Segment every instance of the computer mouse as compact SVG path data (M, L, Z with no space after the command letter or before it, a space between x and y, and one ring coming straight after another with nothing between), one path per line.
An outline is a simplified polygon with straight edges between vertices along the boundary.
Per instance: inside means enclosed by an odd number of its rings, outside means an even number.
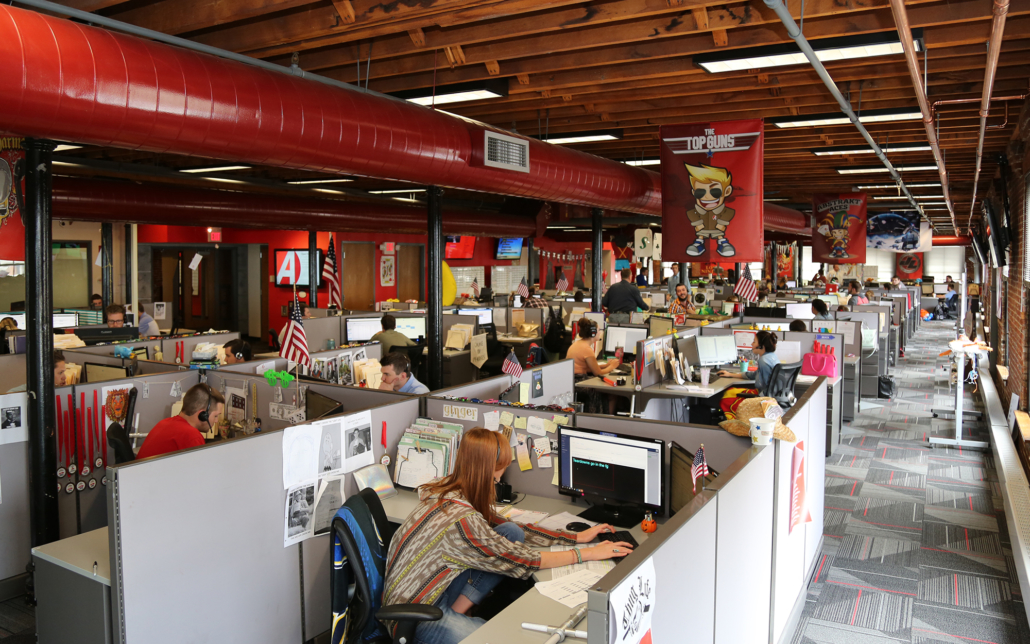
M581 532L589 529L591 526L583 522L574 521L567 524L566 529L572 532Z

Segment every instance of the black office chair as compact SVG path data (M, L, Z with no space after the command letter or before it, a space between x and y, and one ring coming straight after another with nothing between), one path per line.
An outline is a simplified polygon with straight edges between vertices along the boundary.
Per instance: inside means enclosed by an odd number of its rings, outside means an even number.
M417 343L412 346L404 347L409 359L411 365L412 375L421 382L426 382L423 377L425 357L423 353L427 345L424 343ZM400 349L400 347L395 347L394 350Z
M108 443L114 451L116 465L134 461L135 457L128 431L119 423L112 423L107 430L107 437Z
M795 384L802 367L802 362L778 364L773 367L769 383L764 391L760 391L759 394L740 394L738 398L774 397L782 409L787 410L795 404L796 400L793 394Z
M499 342L495 325L489 325L485 327L487 335L487 360L479 369L481 375L491 376L502 375L502 371L503 363L509 351L507 347Z
M278 335L273 329L269 329L269 343L272 349L277 352L281 350L281 345L279 341Z
M414 642L414 634L417 623L442 619L443 611L436 606L419 604L399 604L382 607L382 589L385 579L385 565L390 541L398 526L389 522L378 496L373 489L366 488L347 499L332 521L332 530L335 536L334 555L331 559L330 587L333 630L331 641L347 644L397 644ZM396 637L391 637L387 628L381 624L383 620L397 622ZM343 552L336 553L336 540ZM369 564L374 565L374 570L366 569Z

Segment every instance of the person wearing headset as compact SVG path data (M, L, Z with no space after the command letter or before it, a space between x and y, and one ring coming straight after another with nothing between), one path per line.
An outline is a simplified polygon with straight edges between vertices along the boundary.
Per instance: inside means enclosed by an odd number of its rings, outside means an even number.
M602 376L606 375L618 367L621 363L618 359L612 358L603 365L597 362L594 343L599 334L597 323L585 317L578 321L578 338L568 349L566 357L574 361L574 374L578 377Z
M225 353L225 364L230 365L252 360L252 349L248 342L241 339L237 339L229 342L223 346Z
M221 393L213 389L209 385L201 383L190 388L184 396L182 408L179 414L158 423L148 434L137 454L137 459L148 458L206 444L201 431L208 431L217 424L224 410L224 398Z

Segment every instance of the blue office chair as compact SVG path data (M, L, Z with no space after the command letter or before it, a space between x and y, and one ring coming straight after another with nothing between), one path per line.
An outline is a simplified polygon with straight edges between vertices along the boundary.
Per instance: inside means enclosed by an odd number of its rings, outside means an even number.
M382 597L385 575L385 567L389 544L398 526L389 522L379 498L374 490L366 488L349 498L336 514L332 522L334 544L330 586L333 617L331 642L335 644L397 644L414 642L415 628L419 622L435 621L443 618L443 611L436 606L420 604L399 604L382 607ZM380 621L391 621L397 624L394 637Z

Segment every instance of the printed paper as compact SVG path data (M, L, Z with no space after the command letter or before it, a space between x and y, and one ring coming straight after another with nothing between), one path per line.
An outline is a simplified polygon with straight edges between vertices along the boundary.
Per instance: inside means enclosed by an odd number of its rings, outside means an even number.
M545 436L546 432L544 418L532 416L534 417L528 417L527 428L529 433L538 436Z
M20 392L0 396L0 445L11 443L24 442L28 440L28 433L26 409L27 399L27 393Z
M317 422L313 424L319 428L321 436L319 441L318 472L319 477L343 475L343 418L336 418Z
M346 457L344 465L344 471L349 472L374 463L374 456L371 437L371 411L364 411L343 417L345 439Z
M500 413L496 411L485 413L483 417L485 428L492 431L499 431L499 421Z
M610 632L608 641L614 644L638 644L651 641L651 623L656 603L656 578L653 558L649 558L627 577L609 592L609 626Z
M285 508L284 548L293 545L313 536L316 482L312 480L287 489Z

